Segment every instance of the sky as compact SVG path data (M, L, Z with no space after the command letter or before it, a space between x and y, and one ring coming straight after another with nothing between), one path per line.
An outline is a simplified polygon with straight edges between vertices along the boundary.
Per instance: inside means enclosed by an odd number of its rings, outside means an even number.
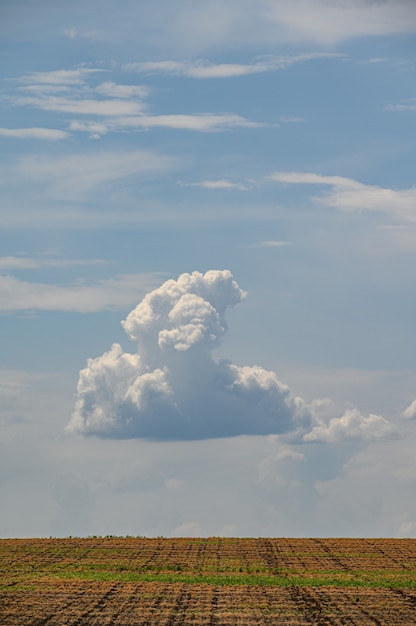
M0 371L0 537L113 535L180 536L416 536L416 371L415 367L416 243L416 4L411 0L94 0L59 3L48 0L4 0L0 8Z

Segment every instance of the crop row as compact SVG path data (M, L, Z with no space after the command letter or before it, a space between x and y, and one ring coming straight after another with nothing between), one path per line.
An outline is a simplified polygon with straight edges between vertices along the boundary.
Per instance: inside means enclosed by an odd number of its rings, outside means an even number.
M317 589L301 587L262 587L198 585L151 583L103 583L91 582L53 583L49 582L34 591L29 589L0 595L0 618L2 626L50 626L59 624L92 626L103 625L122 626L145 625L172 626L176 624L185 626L224 625L254 626L258 624L289 624L300 626L311 623L322 624L358 624L365 626L371 624L405 626L416 624L415 609L416 595L385 589L356 589L342 590L331 587Z
M205 539L110 538L28 539L0 540L0 626L80 626L136 626L141 625L176 626L234 625L247 626L286 624L301 626L307 624L416 625L416 540L372 539L236 539L214 538Z
M209 579L212 584L313 585L401 587L416 587L416 540L358 539L226 539L222 538L196 539L91 538L87 539L64 539L0 540L0 585L10 582L22 584L35 576L39 579L56 578L102 580L180 582L199 583Z

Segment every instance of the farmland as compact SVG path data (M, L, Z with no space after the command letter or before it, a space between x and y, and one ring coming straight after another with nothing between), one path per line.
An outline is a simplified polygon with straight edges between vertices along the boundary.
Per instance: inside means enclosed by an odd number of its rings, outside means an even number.
M402 625L416 624L416 539L316 539L263 538L251 539L225 538L96 538L0 539L0 625L5 626L77 626L190 625L325 624Z

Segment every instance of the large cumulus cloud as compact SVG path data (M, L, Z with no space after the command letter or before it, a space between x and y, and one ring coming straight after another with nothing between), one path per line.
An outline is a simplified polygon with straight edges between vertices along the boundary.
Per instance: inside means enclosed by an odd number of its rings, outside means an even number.
M67 431L110 438L139 438L159 440L190 440L249 435L280 435L292 443L333 443L355 440L380 439L394 435L393 427L380 415L362 415L356 408L349 408L342 416L320 415L320 401L308 405L300 398L292 395L288 386L280 381L275 372L266 370L259 366L238 366L226 360L216 361L212 356L212 349L219 345L227 330L225 315L227 309L241 302L246 296L229 271L210 270L204 274L197 272L183 274L176 280L169 280L147 295L121 323L128 336L138 347L134 353L125 352L117 342L107 352L95 359L88 359L87 367L79 373L76 404Z
M120 344L114 344L109 351L97 358L88 360L87 367L80 372L75 409L68 427L69 431L106 437L123 438L138 437L152 439L197 439L234 436L244 434L289 433L306 426L310 420L310 413L301 399L292 396L288 387L280 381L275 373L256 366L240 367L224 360L216 361L212 358L211 349L218 346L227 330L225 315L227 308L236 305L247 295L238 285L229 271L210 271L204 273L183 274L176 280L169 280L146 296L122 323L129 338L137 343L137 351L133 353L124 352Z

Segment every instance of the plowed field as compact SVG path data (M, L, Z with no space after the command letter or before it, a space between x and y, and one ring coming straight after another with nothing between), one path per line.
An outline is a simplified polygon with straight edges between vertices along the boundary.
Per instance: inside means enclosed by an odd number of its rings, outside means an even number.
M0 540L0 626L64 626L212 625L247 625L302 624L416 625L416 539L244 539L222 538L196 539L108 538L78 539L20 539Z

